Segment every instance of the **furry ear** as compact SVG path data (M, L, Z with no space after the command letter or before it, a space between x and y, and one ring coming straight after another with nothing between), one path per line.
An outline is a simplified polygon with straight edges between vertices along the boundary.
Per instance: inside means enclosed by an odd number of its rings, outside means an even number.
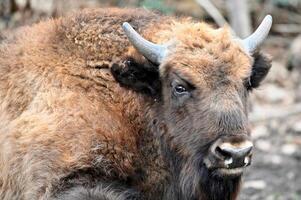
M260 83L261 83L268 73L271 67L271 59L261 53L256 53L254 56L254 63L252 67L252 71L251 76L248 83L247 88L250 89L259 87Z
M111 68L111 72L117 82L119 82L121 85L142 93L149 95L153 97L158 97L161 93L161 82L159 76L158 66L156 66L149 62L144 60L144 61L137 62L132 58L128 58L124 63L124 67L117 64L113 64Z

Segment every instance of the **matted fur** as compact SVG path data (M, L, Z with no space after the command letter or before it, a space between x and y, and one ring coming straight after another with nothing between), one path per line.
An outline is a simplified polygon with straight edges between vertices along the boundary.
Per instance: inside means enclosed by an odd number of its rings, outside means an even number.
M68 199L79 198L81 194L86 199L127 199L125 192L139 193L146 199L224 199L235 199L238 190L240 179L216 180L201 165L203 156L208 145L217 138L220 131L247 132L245 81L251 78L253 58L246 54L233 38L227 28L215 29L204 23L195 22L190 19L165 17L142 9L98 9L81 11L70 16L39 23L32 26L21 28L1 42L0 53L0 200L30 200L55 198ZM132 47L123 32L121 25L126 20L147 39L160 44L174 39L178 44L159 69L147 60ZM196 107L188 106L186 115L181 114L184 110L176 110L172 108L168 93L168 81L172 73L176 73L188 80L199 89L204 97ZM108 186L110 182L118 183L125 190L116 195L117 190ZM172 127L172 122L178 122L179 127ZM237 100L237 96L241 97L238 104L233 102ZM271 65L262 63L268 70ZM180 134L181 130L188 134Z

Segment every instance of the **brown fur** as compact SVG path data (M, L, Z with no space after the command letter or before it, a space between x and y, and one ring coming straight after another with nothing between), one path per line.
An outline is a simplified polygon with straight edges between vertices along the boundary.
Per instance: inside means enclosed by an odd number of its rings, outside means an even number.
M0 50L0 199L7 200L22 199L27 200L48 199L55 194L75 184L70 182L68 186L62 181L81 171L97 171L92 178L95 182L102 180L123 182L150 197L158 191L162 191L170 178L169 164L165 163L160 148L160 142L154 139L153 131L166 135L171 145L178 149L181 154L188 158L191 151L190 146L178 140L176 135L168 135L172 130L157 116L156 101L151 97L121 86L112 75L110 69L115 64L124 68L124 61L130 57L141 63L147 62L129 43L121 28L121 23L127 21L148 39L160 43L173 39L179 43L172 54L160 68L160 77L166 81L171 73L176 73L188 80L200 89L203 94L208 94L204 101L212 103L205 105L211 108L214 113L245 109L246 101L233 105L239 91L243 91L243 81L251 75L253 58L244 53L241 47L234 41L227 28L216 30L204 23L196 23L189 19L174 19L158 15L144 10L102 9L98 10L86 10L67 17L42 22L31 27L23 27L1 42ZM204 138L215 138L221 129L247 131L247 123L243 120L238 127L220 127L210 116L205 122L211 121ZM168 85L163 80L162 89L166 94ZM171 110L166 102L160 109ZM183 167L188 173L191 167L187 165ZM238 113L239 118L247 118L244 114ZM206 199L205 194L199 194L200 199ZM152 122L155 126L153 130L149 126ZM171 101L165 97L164 102Z

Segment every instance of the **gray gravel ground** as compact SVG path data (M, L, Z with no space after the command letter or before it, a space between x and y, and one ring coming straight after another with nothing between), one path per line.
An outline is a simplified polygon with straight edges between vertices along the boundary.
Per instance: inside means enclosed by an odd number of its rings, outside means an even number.
M273 59L273 67L264 84L251 95L252 99L251 116L260 117L271 115L278 116L273 119L252 123L252 130L255 146L255 150L252 164L245 174L243 188L239 199L244 200L301 200L301 118L300 105L301 101L300 97L301 93L301 73L296 70L290 72L286 69L287 51L290 41L283 38L275 37L271 37L265 46L264 51L272 55ZM292 115L291 114L299 108L299 113Z

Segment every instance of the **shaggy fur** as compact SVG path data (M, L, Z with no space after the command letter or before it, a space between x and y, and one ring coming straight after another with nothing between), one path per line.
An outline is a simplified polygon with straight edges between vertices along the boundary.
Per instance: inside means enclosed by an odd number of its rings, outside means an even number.
M112 200L110 199L119 200L139 200L142 198L138 193L128 189L128 190L124 188L118 188L118 186L112 184L110 185L98 184L92 188L89 188L81 186L77 186L70 189L59 195L54 199L59 200Z
M245 53L226 28L216 30L204 23L198 23L186 18L176 19L159 15L145 10L113 9L84 10L67 17L51 20L28 27L21 28L2 42L0 48L0 200L73 199L107 200L116 199L141 199L204 200L235 199L239 189L240 177L220 177L204 166L203 160L211 143L222 135L248 135L247 110L247 91L246 80L251 80L251 86L257 86L266 74L269 61L264 58L255 59ZM147 39L159 43L175 40L177 44L168 57L160 66L155 66L138 53L130 44L122 30L121 25L126 20ZM173 87L177 82L189 88L189 95L180 96L175 93Z

